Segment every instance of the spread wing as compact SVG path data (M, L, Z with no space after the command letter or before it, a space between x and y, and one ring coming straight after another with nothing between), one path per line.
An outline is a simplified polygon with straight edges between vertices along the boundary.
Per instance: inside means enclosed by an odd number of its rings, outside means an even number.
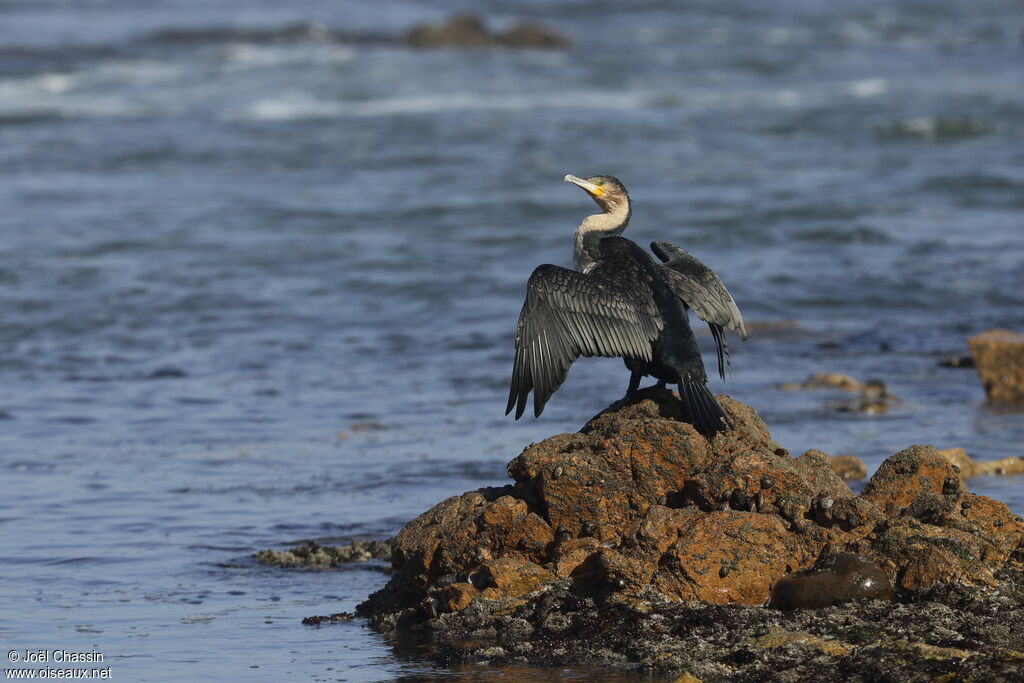
M737 305L716 273L686 251L668 242L652 242L651 249L663 263L661 266L672 291L703 320L708 323L717 346L719 374L721 378L725 379L725 366L730 359L724 329L731 329L745 341L748 337Z
M529 393L534 392L534 415L539 416L551 395L562 384L573 361L580 356L622 357L650 361L652 356L651 344L664 326L652 296L646 287L634 287L594 273L587 274L551 265L540 265L533 273L528 282L526 299L519 318L515 343L515 358L506 415L516 407L516 420L521 417L526 407Z

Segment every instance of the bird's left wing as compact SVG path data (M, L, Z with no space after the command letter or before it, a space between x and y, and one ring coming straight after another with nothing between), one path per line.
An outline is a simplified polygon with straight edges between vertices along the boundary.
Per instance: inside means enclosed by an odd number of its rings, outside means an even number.
M652 341L658 336L663 323L649 290L643 287L629 287L621 282L552 265L540 265L533 273L528 282L526 299L518 321L515 343L515 358L506 414L516 409L516 420L523 415L530 391L534 392L534 414L539 416L551 395L563 382L570 366L579 356L621 357L650 361Z
M661 266L672 291L703 320L708 323L717 346L719 374L724 380L725 374L725 365L728 361L728 349L723 329L731 329L744 340L748 337L741 314L734 300L716 273L692 255L675 245L667 242L651 242L651 249L662 262Z

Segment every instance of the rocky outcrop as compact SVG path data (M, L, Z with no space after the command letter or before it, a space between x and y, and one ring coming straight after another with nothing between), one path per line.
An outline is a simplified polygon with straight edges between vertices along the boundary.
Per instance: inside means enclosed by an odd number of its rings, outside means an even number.
M461 48L500 47L546 49L567 47L570 41L565 37L549 28L533 23L518 24L503 32L491 33L476 14L458 14L441 23L435 24L427 23L416 26L404 36L403 41L408 45L420 48L435 48L448 47Z
M773 441L765 424L751 408L723 396L718 399L737 427L708 439L681 418L682 405L670 391L649 389L635 401L601 413L575 434L562 434L530 446L507 466L514 485L477 490L446 500L407 525L394 541L392 581L359 608L381 627L415 625L480 604L522 600L556 585L605 604L620 603L639 609L654 602L761 605L782 578L808 568L834 566L837 553L852 553L888 577L897 598L906 599L939 584L962 583L993 586L997 569L1024 560L1024 523L999 502L968 493L955 467L931 446L913 446L886 460L858 497L854 495L822 452L810 451L795 458ZM846 587L830 595L827 580L823 602L861 594Z
M991 401L1013 403L1024 402L1024 334L995 329L981 333L969 339L968 344L987 396Z

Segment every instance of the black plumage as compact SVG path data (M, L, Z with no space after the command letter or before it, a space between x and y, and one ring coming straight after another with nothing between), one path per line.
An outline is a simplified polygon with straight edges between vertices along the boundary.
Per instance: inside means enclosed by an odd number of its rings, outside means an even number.
M529 278L526 297L517 326L514 364L506 415L514 409L516 420L523 415L532 391L535 416L539 416L552 394L564 382L570 365L580 356L622 357L631 373L628 395L634 393L642 376L653 376L662 382L678 384L693 424L705 432L723 431L731 422L708 389L705 369L686 314L691 307L711 328L718 352L719 372L723 379L728 356L724 330L729 328L745 339L747 335L737 306L716 274L691 255L668 242L654 242L651 248L664 263L657 263L635 243L619 236L632 214L628 195L619 181L607 175L584 179L566 175L566 179L585 189L602 209L602 213L586 218L576 231L575 271L552 265L540 265Z

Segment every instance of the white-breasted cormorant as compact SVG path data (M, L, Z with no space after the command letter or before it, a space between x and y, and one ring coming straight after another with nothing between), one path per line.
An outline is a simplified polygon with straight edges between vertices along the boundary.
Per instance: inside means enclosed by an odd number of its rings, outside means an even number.
M526 299L517 324L514 364L506 415L516 408L516 420L524 413L530 392L534 392L534 414L539 416L553 392L562 384L573 361L580 356L622 357L631 374L626 397L636 392L642 376L653 376L662 384L677 383L693 424L704 433L722 431L733 425L706 386L706 372L688 320L688 308L709 324L716 344L719 373L724 380L728 354L724 331L727 327L744 339L748 337L736 304L716 273L687 252L668 242L653 242L650 247L663 263L657 263L633 241L620 237L631 217L630 199L622 183L612 176L596 176L585 179L567 174L564 179L584 189L603 211L586 217L575 231L574 270L548 264L537 267L528 282Z

